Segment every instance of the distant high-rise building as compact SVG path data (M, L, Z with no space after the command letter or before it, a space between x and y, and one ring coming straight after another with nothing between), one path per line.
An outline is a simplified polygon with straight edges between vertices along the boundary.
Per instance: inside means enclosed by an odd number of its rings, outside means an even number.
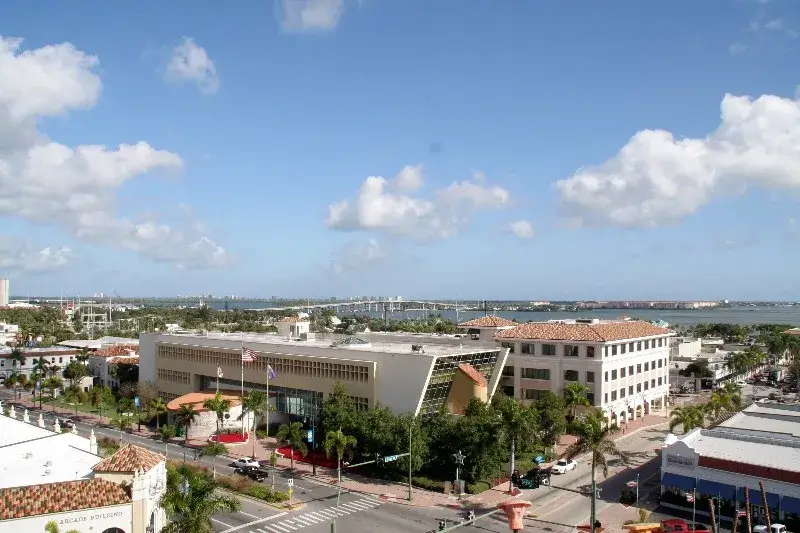
M5 278L0 278L0 307L9 305L10 289L10 280Z

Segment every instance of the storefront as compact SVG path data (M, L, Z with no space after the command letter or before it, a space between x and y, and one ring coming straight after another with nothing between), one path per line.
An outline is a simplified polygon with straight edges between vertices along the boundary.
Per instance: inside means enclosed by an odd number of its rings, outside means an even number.
M46 524L53 521L57 524L60 532L65 532L71 530L76 530L82 533L132 533L132 505L128 504L60 513L44 514L22 518L0 521L0 533L41 533L45 531Z

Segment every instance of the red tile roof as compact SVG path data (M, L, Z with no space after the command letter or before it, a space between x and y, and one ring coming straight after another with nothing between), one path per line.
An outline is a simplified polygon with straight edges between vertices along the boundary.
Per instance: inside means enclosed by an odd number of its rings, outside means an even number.
M204 412L208 410L203 407L203 402L214 397L217 391L211 390L206 391L192 392L174 399L167 403L167 408L171 411L178 411L183 404L192 404L195 410L199 412ZM232 406L236 406L241 404L241 394L236 392L226 392L220 391L222 398L230 401Z
M93 467L93 472L124 473L131 473L137 470L149 471L165 459L162 456L143 448L129 444L128 443L111 456L105 459Z
M132 356L128 357L113 357L107 360L108 364L123 364L138 365L140 360L139 356Z
M309 322L309 318L301 318L297 316L288 316L282 318L277 322L282 323L292 323L305 322Z
M783 334L792 335L800 335L800 328L795 327L797 328L792 328L784 331L782 332Z
M484 316L464 322L458 324L459 327L472 327L476 328L505 327L520 325L517 322L493 315Z
M139 346L135 344L121 344L119 345L112 345L97 350L91 355L109 357L130 356L132 352L134 354L139 354Z
M5 520L103 507L131 503L130 494L122 485L98 478L93 479L0 489L0 520Z
M487 387L488 383L485 377L476 369L472 365L465 363L461 363L458 367L461 372L462 372L480 386Z
M530 323L498 332L495 337L506 339L572 341L606 342L656 336L669 335L673 333L668 329L653 325L648 321L628 321L610 322L590 324L581 324L550 322Z

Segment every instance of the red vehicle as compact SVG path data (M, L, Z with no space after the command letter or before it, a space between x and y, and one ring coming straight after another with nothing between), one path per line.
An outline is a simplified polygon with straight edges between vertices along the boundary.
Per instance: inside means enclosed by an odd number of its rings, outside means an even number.
M669 519L661 522L661 528L664 533L710 533L710 530L704 525L695 523L694 525L680 519Z

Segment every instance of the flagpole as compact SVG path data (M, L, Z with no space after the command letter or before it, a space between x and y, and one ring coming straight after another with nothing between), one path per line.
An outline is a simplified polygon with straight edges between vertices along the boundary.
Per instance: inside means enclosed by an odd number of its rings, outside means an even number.
M242 403L242 408L244 408L244 357L244 351L243 340L240 354L241 362L241 397L240 399ZM242 438L245 434L245 416L242 416Z

